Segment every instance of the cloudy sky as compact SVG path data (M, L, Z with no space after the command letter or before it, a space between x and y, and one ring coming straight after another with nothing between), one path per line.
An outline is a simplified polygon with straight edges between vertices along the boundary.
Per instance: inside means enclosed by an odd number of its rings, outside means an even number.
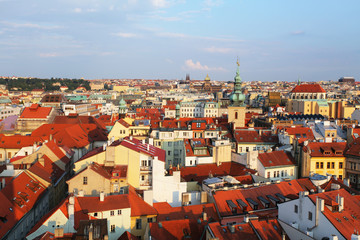
M335 80L343 76L353 76L359 80L360 60L360 13L360 0L316 0L288 1L282 0L115 0L0 0L0 76L64 77L93 79L98 78L184 79L187 72L194 79L204 79L207 73L214 80L232 81L236 70L236 58L240 59L241 76L244 81L260 80L265 81L296 81L299 77L305 81Z

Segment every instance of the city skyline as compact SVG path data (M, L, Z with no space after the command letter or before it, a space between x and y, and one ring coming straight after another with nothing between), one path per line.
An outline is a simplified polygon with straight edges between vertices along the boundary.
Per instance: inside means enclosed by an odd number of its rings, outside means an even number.
M143 1L132 0L119 2L115 1L36 1L38 2L0 0L0 53L0 76L10 76L84 78L88 79L107 78L182 79L189 73L191 78L202 80L208 73L212 80L232 81L236 70L236 58L240 59L240 75L244 81L296 81L299 77L304 81L336 80L344 76L358 77L360 51L357 41L360 31L356 26L357 18L356 11L360 4L356 1L348 1L344 4L336 1L305 1L294 3L278 1L195 1L197 2L155 0Z

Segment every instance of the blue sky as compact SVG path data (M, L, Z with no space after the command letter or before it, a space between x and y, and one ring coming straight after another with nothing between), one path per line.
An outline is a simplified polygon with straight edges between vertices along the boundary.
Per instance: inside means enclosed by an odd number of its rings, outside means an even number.
M360 1L306 0L301 1L269 0L186 0L19 0L0 0L0 76L18 76L84 78L90 79L105 78L183 79L188 72L192 79L204 79L207 73L214 80L232 81L236 70L236 58L239 57L241 74L243 81L296 81L299 77L305 81L335 80L343 76L353 76L359 80L360 60L360 35L359 18Z

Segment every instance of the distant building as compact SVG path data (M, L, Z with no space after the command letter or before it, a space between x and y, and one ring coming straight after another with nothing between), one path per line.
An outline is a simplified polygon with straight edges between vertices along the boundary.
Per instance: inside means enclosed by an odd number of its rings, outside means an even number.
M342 77L337 81L340 83L345 83L354 84L355 82L355 78L353 77Z

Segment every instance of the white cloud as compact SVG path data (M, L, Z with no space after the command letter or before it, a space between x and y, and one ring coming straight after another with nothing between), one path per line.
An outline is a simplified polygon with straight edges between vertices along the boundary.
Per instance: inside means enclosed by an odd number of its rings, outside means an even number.
M234 51L234 49L230 48L220 48L213 46L212 47L206 48L203 49L207 52L214 53L228 53Z
M227 70L221 67L209 67L206 65L202 65L199 61L195 62L191 59L189 59L185 61L185 69L192 70L212 71L225 71Z
M150 1L153 7L158 8L163 8L168 6L170 4L165 0L152 0Z
M295 31L290 34L294 35L304 35L305 33L305 31L304 31L298 30L300 31Z
M40 29L49 30L63 28L60 26L53 26L41 25L34 23L18 23L3 21L1 21L0 24L1 24L14 28L31 28Z
M61 55L59 54L54 52L52 53L40 53L39 56L42 57L46 58L57 57Z
M94 8L83 9L81 8L76 8L72 10L74 11L72 12L79 13L88 12L91 13L96 12L98 11Z
M180 33L163 32L160 32L155 35L162 37L177 38L183 38L187 37L187 35Z
M113 35L124 38L135 38L140 36L134 33L130 33L120 32L118 33L114 33Z
M76 13L81 13L82 11L82 9L80 8L75 8L73 11Z
M206 6L210 7L214 7L219 6L223 4L223 1L221 0L205 0L204 3Z

